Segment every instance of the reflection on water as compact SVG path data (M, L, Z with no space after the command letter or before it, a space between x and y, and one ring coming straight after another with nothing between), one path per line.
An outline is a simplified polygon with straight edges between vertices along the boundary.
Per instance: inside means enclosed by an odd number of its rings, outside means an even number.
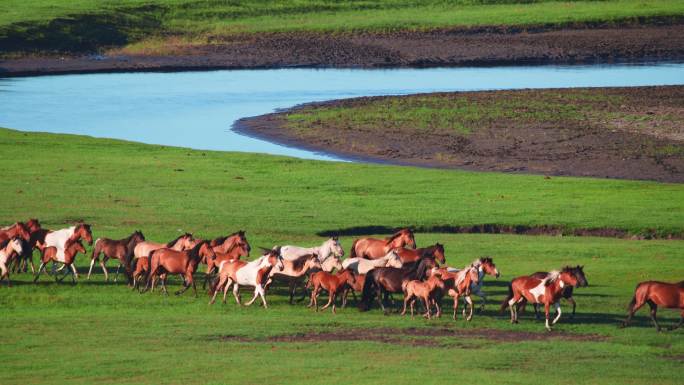
M443 91L501 89L684 84L684 64L652 65L549 66L474 68L373 70L305 69L255 70L166 73L128 73L71 75L0 79L0 126L29 131L82 134L150 143L213 150L258 152L319 159L331 159L324 155L281 146L231 132L232 123L239 118L263 114L302 103L349 97Z

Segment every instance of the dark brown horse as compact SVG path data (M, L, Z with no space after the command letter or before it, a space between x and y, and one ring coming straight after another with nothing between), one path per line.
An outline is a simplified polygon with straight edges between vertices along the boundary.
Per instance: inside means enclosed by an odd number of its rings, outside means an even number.
M681 327L684 322L684 281L674 283L670 283L655 281L646 281L638 284L635 290L635 293L628 307L628 314L627 319L623 322L622 327L628 326L634 314L645 304L649 304L651 318L658 332L662 330L657 321L656 316L658 306L675 309L680 309L680 320L678 324L670 327L670 331Z
M381 240L373 238L362 238L355 240L352 246L350 254L350 258L358 258L376 259L384 257L390 250L400 248L407 246L414 249L416 245L413 232L409 229L406 228L398 231L390 237Z
M60 279L55 274L55 280L60 282L65 278L67 274L71 273L72 277L72 282L75 283L78 278L78 273L74 264L76 256L79 252L85 254L86 251L79 238L78 240L67 240L65 246L63 259L58 253L58 249L54 246L45 246L42 242L37 245L42 254L41 259L41 264L38 269L37 273L34 278L34 283L38 280L42 271L44 271L47 263L51 261L58 263L63 263L67 269Z
M162 292L167 295L166 280L169 274L182 274L185 281L182 289L174 293L177 295L183 294L191 285L196 298L197 292L195 283L193 279L193 274L197 269L198 265L202 259L213 259L215 254L208 241L199 241L192 249L181 251L165 248L157 249L151 252L149 256L150 260L150 270L148 275L148 279L145 291L149 289L153 291L158 275L161 281Z
M145 241L145 237L141 231L137 230L128 237L118 240L114 240L107 238L100 238L95 241L89 270L87 277L89 281L95 262L99 259L100 254L104 254L100 263L107 282L108 280L108 274L106 266L107 259L117 259L119 263L116 271L115 282L117 282L120 268L124 264L126 277L130 280L132 276L131 262L135 246L139 243Z
M588 282L583 271L583 266L577 265L576 267L572 267L566 266L565 269L570 270L574 274L578 281L577 287L588 287ZM567 286L563 288L562 297L572 304L572 308L571 319L574 318L576 310L576 302L573 297L574 286ZM537 272L529 276L536 278L542 279L548 276L548 272ZM535 313L535 317L538 319L540 318L538 309L539 305L538 303L533 304ZM524 311L524 307L523 309L519 309L518 311Z
M422 258L427 257L431 257L435 258L438 262L442 264L446 263L444 252L444 246L439 243L435 243L437 244L424 248L409 249L405 248L398 248L394 250L401 259L402 263L406 263L415 262Z
M362 299L359 306L361 311L369 309L373 298L377 296L381 308L385 313L385 306L382 299L387 299L389 293L403 293L402 286L403 282L409 280L424 280L427 276L428 271L437 265L433 257L425 257L416 262L405 264L402 268L384 267L379 267L367 272L362 293Z

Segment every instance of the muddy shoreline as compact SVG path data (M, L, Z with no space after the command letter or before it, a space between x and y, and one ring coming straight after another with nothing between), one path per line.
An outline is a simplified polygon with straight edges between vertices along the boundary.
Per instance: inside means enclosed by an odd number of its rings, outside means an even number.
M559 64L593 64L604 63L684 61L684 20L674 18L644 25L637 22L617 24L590 24L558 26L461 28L379 33L341 33L331 34L300 32L236 36L215 41L210 44L189 46L177 45L166 47L165 53L128 53L124 50L114 50L104 54L79 55L75 54L57 54L45 56L29 56L12 59L0 59L0 77L113 72L160 72L235 69L312 68L412 68Z
M499 121L486 128L465 136L438 128L429 132L394 127L390 124L385 127L362 128L350 127L346 121L336 127L329 122L315 124L302 130L287 123L287 116L292 113L306 113L315 109L362 108L373 103L404 97L371 97L339 100L301 105L279 112L237 120L233 129L242 134L284 145L332 155L341 159L390 164L478 171L536 174L546 176L570 176L659 181L673 183L684 183L684 130L677 117L684 114L684 87L678 86L642 87L558 90L491 91L423 94L418 97L469 98L476 103L496 99L506 100L529 97L533 103L545 99L547 91L567 96L571 93L584 92L624 98L624 103L618 107L628 118L644 116L651 120L637 126L618 118L605 122L605 118L615 111L606 109L595 122L583 120L526 123ZM673 153L660 154L661 148Z

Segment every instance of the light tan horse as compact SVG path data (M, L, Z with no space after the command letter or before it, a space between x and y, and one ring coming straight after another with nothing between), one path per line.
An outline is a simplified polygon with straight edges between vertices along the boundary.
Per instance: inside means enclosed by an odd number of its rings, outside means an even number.
M424 303L426 311L424 318L431 319L431 304L434 303L437 309L437 316L441 316L441 310L439 302L435 300L437 293L444 290L445 286L444 281L442 281L440 271L436 270L426 281L412 280L407 280L402 283L402 288L404 295L402 315L406 315L407 305L410 303L411 318L414 316L414 305L416 301L416 298L420 298Z
M453 320L457 319L458 302L460 297L464 297L465 302L469 305L469 312L466 316L465 305L464 308L464 315L469 322L473 316L473 311L474 305L471 296L471 288L475 285L479 284L480 277L478 267L474 265L470 265L463 269L458 271L450 271L446 268L439 269L440 276L444 283L444 290L435 297L435 304L440 303L443 295L445 293L453 298ZM437 312L441 315L441 310Z
M0 243L0 283L6 276L8 283L8 287L10 287L11 283L9 275L9 270L8 266L13 256L22 254L23 249L22 246L22 242L19 236L15 236Z
M377 267L389 267L402 268L403 263L399 255L393 250L385 256L381 258L372 260L361 258L348 258L342 262L342 267L353 271L357 274L365 275L371 270Z
M413 232L409 229L406 228L398 231L390 237L384 239L366 238L362 238L355 240L352 246L350 254L350 258L359 258L376 259L384 257L390 250L404 247L415 248L416 246Z

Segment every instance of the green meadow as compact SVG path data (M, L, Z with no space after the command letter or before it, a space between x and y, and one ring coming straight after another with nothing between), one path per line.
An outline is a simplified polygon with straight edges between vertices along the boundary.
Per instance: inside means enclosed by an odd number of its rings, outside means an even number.
M469 323L444 317L438 320L384 315L376 308L363 314L352 305L333 316L330 312L315 313L302 303L289 306L283 288L274 288L266 295L271 308L239 307L233 302L208 306L208 295L175 297L133 292L123 284L105 283L99 268L91 281L57 284L46 275L34 286L31 274L12 275L13 288L0 287L1 384L220 384L233 383L320 384L377 383L400 384L477 382L481 383L640 384L680 384L684 347L683 330L656 333L643 309L630 329L618 329L637 281L652 279L671 281L684 279L684 240L639 240L581 237L416 233L418 246L444 242L448 265L463 266L478 256L491 255L502 274L499 280L487 276L484 287L489 296L487 308ZM48 228L60 228L80 219L92 224L94 237L121 238L140 228L149 240L169 240L184 230L208 238L245 228L252 247L285 244L317 245L325 239L316 233L370 226L430 228L447 224L553 224L568 227L617 227L635 234L651 229L666 234L681 234L684 227L684 187L678 184L485 173L304 160L259 154L198 151L79 136L21 132L0 128L0 157L5 185L0 224L36 217ZM584 264L590 287L577 289L578 315L571 321L568 306L555 330L549 334L528 312L516 326L497 310L506 292L506 282L519 275L561 267L566 264ZM381 336L391 334L392 329L413 330L415 334L390 343L373 340L298 341L296 335L364 329ZM526 331L542 339L491 339L466 334L490 329L515 337ZM665 326L678 320L678 311L660 310L659 317ZM420 336L421 329L450 329L454 336ZM88 257L78 256L79 272L85 273ZM354 238L347 235L340 240L348 252ZM169 284L173 289L181 284L174 276Z

